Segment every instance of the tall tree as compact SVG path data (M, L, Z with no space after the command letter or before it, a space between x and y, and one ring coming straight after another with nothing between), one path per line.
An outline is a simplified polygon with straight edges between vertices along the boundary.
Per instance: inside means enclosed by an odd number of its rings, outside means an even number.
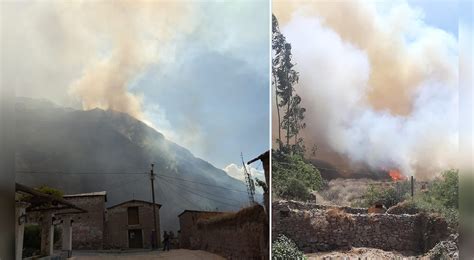
M273 73L272 83L275 90L275 95L278 119L278 140L280 151L282 147L281 131L282 127L286 129L286 147L290 149L290 140L293 135L290 128L291 128L292 116L291 107L294 91L294 86L298 81L298 73L293 69L294 65L291 60L291 44L287 43L285 38L280 31L278 26L278 22L274 14L272 17L272 48L273 52L272 65L272 75ZM280 108L286 107L286 109L283 121L281 119Z

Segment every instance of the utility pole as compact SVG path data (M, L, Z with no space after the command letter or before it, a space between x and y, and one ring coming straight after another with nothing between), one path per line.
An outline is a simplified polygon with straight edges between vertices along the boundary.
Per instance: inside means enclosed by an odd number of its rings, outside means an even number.
M154 188L154 174L153 167L154 169L154 164L151 164L150 178L151 182L152 198L153 208L153 212L154 230L152 236L154 240L152 246L153 249L156 249L158 244L158 236L157 232L156 213L155 195Z

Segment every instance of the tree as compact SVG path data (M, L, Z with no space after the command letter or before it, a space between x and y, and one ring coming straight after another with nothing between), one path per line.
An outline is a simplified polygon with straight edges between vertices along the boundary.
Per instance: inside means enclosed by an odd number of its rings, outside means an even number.
M278 124L278 137L277 141L279 145L279 149L281 152L282 148L281 130L283 127L286 131L286 149L291 151L290 143L290 139L294 136L297 136L297 131L303 128L295 126L301 123L304 116L304 109L300 107L301 98L297 95L294 94L294 86L298 81L299 77L298 73L293 69L294 65L291 60L292 59L291 50L291 44L286 42L285 38L280 31L278 26L278 22L274 14L272 17L272 47L273 51L272 66L272 84L275 89L275 100L277 108ZM287 107L282 122L279 108L285 107ZM298 138L296 137L295 143L298 143Z

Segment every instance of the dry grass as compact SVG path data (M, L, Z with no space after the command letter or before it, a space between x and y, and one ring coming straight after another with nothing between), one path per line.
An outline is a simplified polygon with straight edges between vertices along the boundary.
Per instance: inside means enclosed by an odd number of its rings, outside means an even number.
M326 220L330 222L350 222L350 223L354 222L352 215L339 208L331 208L326 210Z
M262 222L262 223L266 222L266 217L264 209L261 205L256 205L248 207L242 209L237 212L232 212L226 213L211 217L207 219L202 219L197 222L197 225L201 227L210 225L218 227L218 226L231 225L236 225L240 224L244 222Z

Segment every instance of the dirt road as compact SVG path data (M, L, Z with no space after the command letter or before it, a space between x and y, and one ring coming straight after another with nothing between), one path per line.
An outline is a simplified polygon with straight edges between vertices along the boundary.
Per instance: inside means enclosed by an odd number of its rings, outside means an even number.
M222 257L205 251L181 249L177 249L166 252L160 251L152 251L130 252L95 252L89 251L87 252L77 251L73 253L73 257L70 259L77 260L123 260L127 259L148 260L160 259L193 260L221 260L226 259Z

